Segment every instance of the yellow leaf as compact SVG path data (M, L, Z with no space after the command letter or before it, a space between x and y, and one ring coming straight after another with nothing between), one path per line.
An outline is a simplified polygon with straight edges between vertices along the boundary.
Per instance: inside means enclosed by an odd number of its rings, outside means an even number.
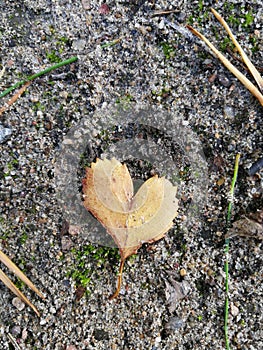
M171 184L168 180L163 177L154 176L145 182L134 196L133 182L126 166L114 158L110 160L105 159L103 160L97 159L96 163L92 163L91 168L86 168L86 177L83 181L84 207L88 210L98 219L112 237L119 248L121 256L121 264L118 285L114 297L118 295L121 279L122 270L125 259L129 256L136 253L143 243L150 243L161 239L165 234L173 225L173 219L177 216L178 202L176 196L177 188Z

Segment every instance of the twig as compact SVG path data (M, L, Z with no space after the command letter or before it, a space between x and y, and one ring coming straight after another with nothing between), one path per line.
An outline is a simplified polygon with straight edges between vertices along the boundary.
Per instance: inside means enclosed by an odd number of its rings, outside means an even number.
M157 16L167 15L173 13L178 13L181 11L177 9L173 10L163 10L155 11L152 15L152 17Z
M225 284L225 290L226 294L225 299L225 308L224 327L226 348L226 350L230 350L229 340L228 333L228 325L229 303L228 295L229 291L229 262L228 258L229 248L229 238L226 238L225 241L225 255L226 253L225 270L226 277ZM235 163L234 172L231 184L230 192L230 196L228 205L227 218L227 230L228 230L231 219L231 215L233 203L234 194L234 190L237 178L238 173L238 169L240 157L240 153L236 155Z
M28 77L22 81L18 82L4 91L0 94L0 98L4 97L5 96L10 92L15 89L25 84L27 82L36 79L36 78L48 73L53 70L59 68L63 66L74 62L77 61L78 58L77 57L73 57L71 58L66 60L58 63L57 64L46 69L33 75Z
M0 108L0 118L1 116L8 108L10 106L22 95L27 88L27 87L33 82L30 81L26 82L22 88L17 91L7 103L6 105Z
M240 54L244 62L253 76L256 81L258 85L259 89L253 84L226 58L224 56L208 39L195 29L189 25L186 26L191 32L204 42L212 51L216 56L241 82L259 101L263 107L263 94L259 91L263 91L263 80L259 73L255 67L250 61L248 57L243 50L232 33L229 27L222 17L211 7L212 14L213 13L220 23L226 30L230 37Z

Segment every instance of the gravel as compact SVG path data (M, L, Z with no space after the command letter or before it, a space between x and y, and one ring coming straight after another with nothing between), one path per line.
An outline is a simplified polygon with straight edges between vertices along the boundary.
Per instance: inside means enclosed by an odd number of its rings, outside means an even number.
M25 273L46 296L44 302L22 285L22 291L39 310L42 316L38 319L29 307L22 305L1 282L0 287L0 349L45 349L49 350L96 349L148 349L152 350L185 349L225 349L224 334L225 258L224 249L225 220L235 155L241 153L240 167L232 216L233 221L262 208L262 168L249 177L248 171L262 156L262 106L202 45L177 32L167 22L183 24L190 22L222 50L220 43L226 43L225 32L209 11L211 4L227 20L241 45L256 66L262 68L263 18L261 1L176 1L122 1L105 3L96 1L26 0L20 3L3 0L0 4L1 72L1 91L27 76L42 70L58 61L77 56L78 61L54 71L34 81L27 90L0 118L0 247ZM160 242L144 246L126 262L121 293L118 299L112 301L108 299L114 290L118 263L117 251L113 248L102 248L85 233L74 215L68 220L68 208L64 209L57 169L63 166L66 142L70 142L72 133L86 125L90 137L83 146L85 155L80 154L76 164L81 164L73 180L76 188L80 188L82 162L107 153L102 147L117 149L117 136L126 142L129 129L122 133L121 125L128 121L118 117L117 131L112 129L115 119L111 112L121 107L135 113L142 107L146 111L149 105L159 112L144 120L154 126L131 136L143 141L142 149L145 153L152 137L162 151L166 150L178 167L180 178L180 212L173 229ZM230 240L229 265L229 297L230 301L229 334L231 349L258 350L263 348L262 315L262 240L237 236ZM185 153L185 138L174 140L174 134L169 134L169 125L160 118L158 127L168 138L156 134L157 116L167 112L176 124L201 145L203 154L196 155L206 162L197 176L192 161L190 165L174 152L177 146ZM128 160L129 168L135 179L142 181L155 173L165 174L164 162L150 168L148 163ZM190 204L200 195L202 199L188 221ZM176 12L164 15L152 15L158 11L172 9ZM80 278L85 279L85 290L81 290ZM173 171L169 168L166 175L172 179ZM243 67L234 58L234 64L244 71ZM2 266L13 281L19 282ZM180 286L187 286L187 292L180 291ZM149 155L157 151L149 146ZM9 99L9 95L2 100L1 106Z

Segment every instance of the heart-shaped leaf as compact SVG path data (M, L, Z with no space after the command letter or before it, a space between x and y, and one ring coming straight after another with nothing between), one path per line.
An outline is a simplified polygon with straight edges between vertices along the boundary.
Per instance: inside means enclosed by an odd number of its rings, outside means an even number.
M114 158L110 160L105 159L103 160L97 159L96 163L92 163L90 168L86 168L86 177L83 181L84 205L101 223L112 237L116 244L119 248L121 257L121 262L117 289L112 298L117 296L120 290L122 271L125 259L131 255L136 253L143 243L151 243L162 238L165 234L173 225L173 219L177 216L178 202L176 196L177 188L169 181L163 177L154 176L146 181L134 196L133 182L126 166Z

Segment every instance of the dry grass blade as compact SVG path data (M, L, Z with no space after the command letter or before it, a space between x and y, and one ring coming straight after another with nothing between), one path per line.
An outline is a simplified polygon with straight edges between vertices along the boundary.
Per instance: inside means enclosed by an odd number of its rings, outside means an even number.
M177 9L173 10L162 10L156 11L151 15L154 16L158 16L170 14L174 13L178 13L181 11Z
M192 33L198 37L207 44L207 45L219 59L241 82L259 101L262 106L263 106L263 96L254 84L253 84L235 67L228 59L224 57L222 53L216 49L216 48L208 39L195 29L187 24L187 27Z
M263 80L259 72L258 71L249 59L248 57L236 39L228 25L218 12L212 8L211 10L220 23L226 30L239 52L244 62L253 76L258 85L259 88L262 93L263 91Z
M23 273L1 250L0 249L0 261L3 263L18 277L36 293L43 299L45 299L43 295L34 285ZM39 312L38 311L35 307L18 289L12 282L5 274L4 272L0 270L0 280L16 295L33 309L38 316L39 316Z
M15 350L21 350L21 348L17 343L14 337L9 333L7 335L10 341L14 347Z
M1 269L0 271L0 279L10 290L24 302L32 308L36 314L40 317L40 315L38 311L34 305L24 296L12 282Z
M44 299L44 296L24 274L4 253L0 250L0 261L6 265L11 271L27 285L37 294L43 299Z

